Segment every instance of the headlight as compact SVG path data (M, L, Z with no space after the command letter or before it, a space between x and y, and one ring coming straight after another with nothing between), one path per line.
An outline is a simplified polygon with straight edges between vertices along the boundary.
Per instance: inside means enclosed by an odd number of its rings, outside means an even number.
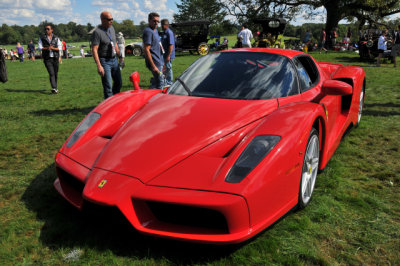
M254 138L248 145L239 157L229 172L225 180L226 182L233 183L239 183L258 165L280 140L280 136L266 135L261 135Z
M69 147L71 147L87 130L99 119L101 115L99 113L93 112L91 113L90 113L78 127L72 135L68 142L66 146Z

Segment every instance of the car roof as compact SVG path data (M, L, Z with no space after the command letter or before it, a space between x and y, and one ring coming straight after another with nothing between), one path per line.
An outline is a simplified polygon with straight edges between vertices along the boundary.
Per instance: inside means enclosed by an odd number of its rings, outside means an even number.
M292 50L281 49L271 48L236 48L238 49L234 49L222 51L220 51L224 53L235 52L256 52L277 54L285 56L291 59L296 56L299 55L309 55L300 51Z

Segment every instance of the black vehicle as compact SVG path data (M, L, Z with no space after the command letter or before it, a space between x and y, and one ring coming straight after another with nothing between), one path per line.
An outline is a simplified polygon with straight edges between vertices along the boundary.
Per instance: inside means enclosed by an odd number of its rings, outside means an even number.
M176 36L175 51L189 51L191 54L196 52L201 55L205 55L209 53L210 48L208 44L207 45L208 40L209 26L211 22L207 20L199 20L195 21L189 21L174 23L171 24L171 28Z
M260 25L261 27L260 33L255 43L255 47L263 47L280 48L284 48L285 44L283 40L283 33L285 29L287 23L285 19L281 18L260 18L252 20L254 23Z
M362 59L373 59L378 56L379 52L378 51L378 40L382 33L382 30L378 29L368 29L363 32L360 32L360 38L358 43L359 49L359 54ZM391 58L391 50L393 42L392 41L392 34L388 31L387 38L387 49L384 53L384 57Z

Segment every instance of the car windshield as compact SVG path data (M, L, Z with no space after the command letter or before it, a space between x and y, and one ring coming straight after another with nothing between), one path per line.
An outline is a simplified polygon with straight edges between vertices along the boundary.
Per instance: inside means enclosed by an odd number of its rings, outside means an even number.
M293 67L288 58L280 55L274 54L254 52L228 52L226 53L216 53L201 57L191 65L169 89L168 94L187 95L201 97L251 100L270 99L289 96L298 93L298 88L296 74Z

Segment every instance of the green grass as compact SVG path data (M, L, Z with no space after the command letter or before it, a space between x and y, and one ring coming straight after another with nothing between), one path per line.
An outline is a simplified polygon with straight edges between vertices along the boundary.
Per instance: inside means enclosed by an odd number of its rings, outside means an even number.
M278 264L299 265L322 264L400 264L400 135L400 69L386 63L379 69L369 63L360 61L356 54L336 53L321 54L315 53L316 60L363 66L366 72L367 86L364 116L359 127L346 136L324 171L318 177L313 201L305 210L292 213L252 240L242 245L230 247L212 247L158 239L140 235L114 210L95 209L81 213L72 208L57 194L52 185L55 178L54 157L57 151L82 118L103 99L102 86L92 58L63 60L59 74L59 95L51 95L47 72L41 60L34 62L7 62L9 81L0 85L0 264L90 264L169 265L173 264L260 265ZM140 86L145 87L149 84L150 72L146 69L142 58L128 57L123 72L123 90L130 90L132 86L127 79L132 71L139 71L141 78ZM174 62L175 75L179 75L197 56L177 56Z

